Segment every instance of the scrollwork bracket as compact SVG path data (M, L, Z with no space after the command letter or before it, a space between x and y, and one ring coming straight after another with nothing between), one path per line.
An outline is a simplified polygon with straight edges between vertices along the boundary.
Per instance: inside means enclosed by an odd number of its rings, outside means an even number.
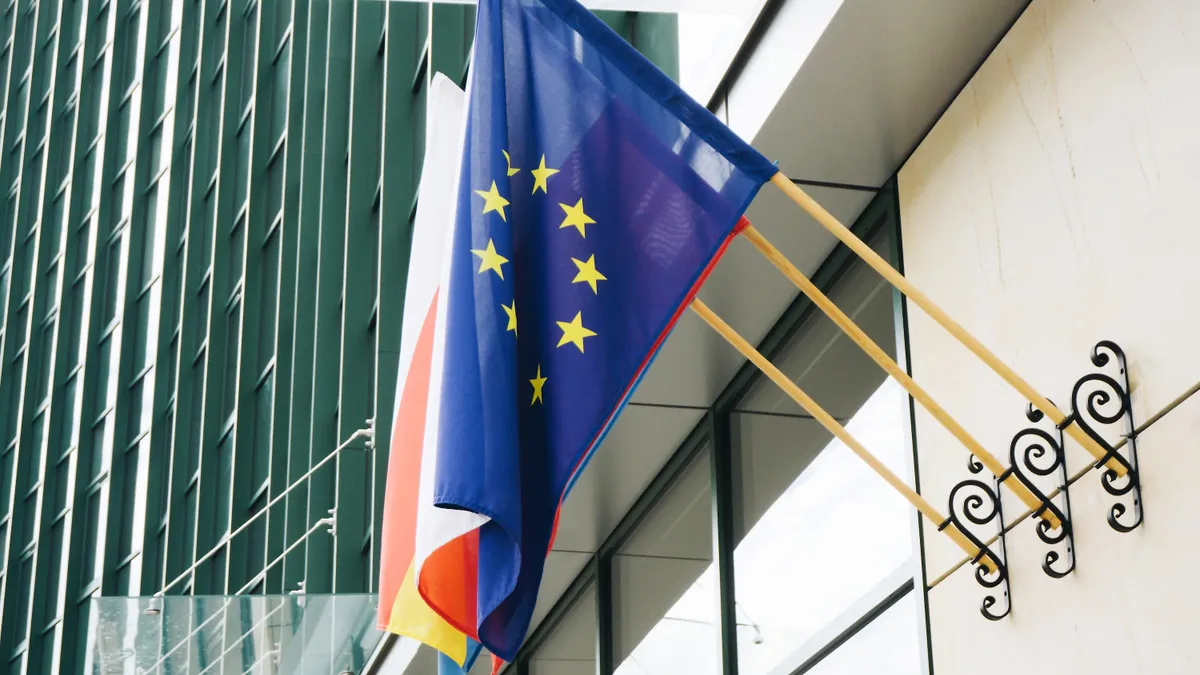
M938 526L939 532L952 526L961 532L980 552L970 561L976 566L975 579L987 592L981 603L980 612L986 618L992 621L999 621L1011 612L1011 598L1006 556L1006 538L1001 500L999 494L999 479L990 486L979 479L966 479L955 486L950 492L948 508L949 516ZM983 540L968 527L968 523L975 526L988 526L994 524L998 531L999 555L985 544ZM984 561L993 561L995 569L990 569ZM1001 605L1002 611L996 611L996 605Z
M1076 424L1107 452L1094 466L1101 470L1101 484L1105 491L1119 500L1110 507L1107 521L1115 531L1129 533L1141 525L1144 518L1137 450L1137 429L1133 418L1127 362L1123 350L1114 342L1105 340L1098 343L1092 350L1091 361L1098 368L1104 368L1114 361L1118 371L1116 378L1104 372L1089 373L1078 380L1072 389L1072 411L1060 425L1062 429L1071 424ZM1099 430L1123 424L1121 435L1126 442L1114 445L1107 442ZM1121 478L1115 470L1105 467L1111 459L1125 469L1126 475Z
M1042 505L1032 514L1039 519L1036 525L1037 536L1045 544L1052 547L1063 546L1062 554L1056 548L1046 552L1042 565L1043 571L1052 578L1063 578L1075 569L1075 551L1069 494L1069 483L1062 429L1053 427L1050 431L1037 427L1028 427L1015 434L1010 445L1010 473L1032 492ZM1059 492L1059 504L1047 495L1036 483L1035 477L1043 478L1055 476ZM1026 418L1035 425L1046 417L1031 405L1026 408ZM1061 525L1057 528L1051 528L1051 522L1041 516L1049 512Z

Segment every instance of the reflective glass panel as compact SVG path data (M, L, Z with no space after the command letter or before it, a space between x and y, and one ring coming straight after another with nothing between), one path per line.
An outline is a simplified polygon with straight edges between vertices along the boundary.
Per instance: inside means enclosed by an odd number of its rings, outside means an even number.
M87 672L136 672L151 675L187 672L248 672L270 674L327 675L331 673L360 672L383 635L375 626L377 595L333 595L236 596L94 597L89 602L91 632L87 648Z
M550 634L533 655L529 663L528 675L594 675L597 671L597 626L596 593L594 584L583 592L555 626Z
M905 596L809 670L804 671L806 675L919 675L921 671L921 654L920 643L924 638L922 634L923 628L919 620L918 593L911 592Z
M612 559L614 626L613 647L617 675L678 672L698 675L721 672L717 577L713 560L713 515L710 473L710 451L706 448L693 459Z
M905 501L864 463L768 381L747 396L732 417L734 479L734 562L739 670L742 675L765 675L794 662L794 657L872 589L889 578L911 574L913 533L910 509ZM908 438L908 407L905 392L824 316L816 313L775 361L891 470L910 481L912 453ZM890 352L895 348L893 289L860 262L850 262L838 277L829 296ZM874 241L875 248L887 252L887 241Z

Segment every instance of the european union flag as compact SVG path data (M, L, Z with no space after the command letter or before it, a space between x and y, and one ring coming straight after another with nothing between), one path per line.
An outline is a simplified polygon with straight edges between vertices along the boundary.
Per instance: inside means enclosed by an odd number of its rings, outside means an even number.
M505 660L512 660L526 634L562 499L639 381L656 351L735 232L744 209L776 169L582 6L571 0L480 0L456 217L439 311L441 337L440 408L436 431L435 505L478 513L484 524L427 558L419 583L423 597L449 622ZM466 588L450 588L460 577Z

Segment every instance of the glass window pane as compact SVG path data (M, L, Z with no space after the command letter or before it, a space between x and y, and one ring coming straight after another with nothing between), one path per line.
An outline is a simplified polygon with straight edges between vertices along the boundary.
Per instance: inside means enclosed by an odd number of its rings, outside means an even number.
M881 581L911 571L913 532L908 504L844 445L838 442L766 380L741 402L731 419L734 445L734 489L735 585L738 614L738 661L741 675L762 675L775 672L805 643L824 630ZM907 440L908 412L906 394L822 314L805 324L775 361L887 466L907 481L911 474L911 447ZM853 263L828 295L882 346L891 351L895 344L893 297L891 288L862 263ZM872 245L886 253L887 242L877 237Z
M279 137L284 128L287 115L287 100L290 89L290 82L291 46L284 48L276 62L272 78L273 84L271 119L271 132L269 136L272 143Z
M201 189L206 186L213 173L217 169L219 146L219 141L221 106L223 99L223 76L217 78L211 87L208 97L208 110L204 117L204 123L209 128L201 137L202 142L207 144L205 170L203 175L205 182ZM219 57L222 51L218 49L214 49L213 52Z
M7 512L8 506L8 502L12 492L14 477L13 472L15 461L15 451L12 449L6 449L0 457L0 503L4 504L4 508Z
M258 373L262 370L274 355L275 347L279 277L280 237L277 230L267 243L263 251L259 325L257 330L258 334L258 359L257 363Z
M127 15L124 38L125 42L125 54L122 87L119 93L124 93L134 82L138 67L137 60L140 32L140 11L136 10Z
M156 276L159 265L156 254L157 245L161 236L161 232L165 229L165 224L159 217L159 186L166 183L159 183L150 189L145 199L144 224L141 234L142 240L141 263L138 290L142 289Z
M150 323L150 314L153 308L154 293L146 293L136 302L135 319L130 328L133 332L134 352L132 371L134 375L141 373L147 366L151 365L152 354L150 348L154 337L149 333Z
M166 120L165 122L154 129L149 138L148 159L149 157L149 176L154 177L165 164L169 154L163 152L163 134L166 127L170 120Z
M242 58L243 70L241 80L241 93L240 100L242 104L238 111L239 115L250 102L254 86L256 54L255 48L257 35L257 6L254 6L245 17L242 51Z
M229 516L231 492L233 478L232 473L233 468L232 463L233 433L232 431L220 440L216 448L217 492L213 505L216 517L216 528L219 535L227 532L229 528Z
M594 585L590 585L580 596L533 655L528 668L529 675L594 675L597 671L596 655L597 650L596 593Z
M238 370L241 315L241 305L239 300L231 309L228 316L226 330L226 337L224 393L224 419L234 412L237 390L237 376Z
M269 474L272 416L274 400L273 391L274 372L272 372L264 381L262 385L255 394L254 446L252 450L252 459L251 482L252 488L256 490L266 481Z
M112 374L114 370L112 360L112 340L111 336L103 339L98 348L97 364L96 397L96 414L100 413L115 401L116 383L115 378Z
M97 422L92 428L91 466L88 478L94 479L104 473L109 463L108 459L111 453L110 436L106 433L107 417Z
M909 509L903 499L840 442L831 442L814 420L736 413L734 424L739 459L734 488L742 494L736 502L735 588L739 614L738 643L739 671L748 675L772 672L792 651L819 632L877 583L912 564L912 536ZM846 427L892 470L907 478L906 399L899 387L890 381L878 389Z
M128 414L126 431L128 439L136 438L149 420L143 420L144 395L145 378L141 378L130 387L127 409Z
M46 450L43 446L45 438L45 428L47 415L43 413L34 418L29 431L30 436L27 442L23 444L22 453L27 454L27 458L23 462L27 462L24 489L31 490L42 480L41 472L45 457ZM32 539L33 535L32 530L25 533Z
M96 166L99 159L99 153L93 148L82 160L82 167L77 169L78 177L75 184L80 191L80 202L84 213L92 207L97 185ZM95 116L94 112L88 114Z
M135 550L135 540L137 535L134 533L135 505L140 489L138 485L138 475L141 453L140 448L134 448L124 454L122 458L125 484L121 497L121 506L119 526L118 551L122 560Z
M80 576L80 587L84 588L95 579L98 560L96 555L100 530L101 501L103 497L103 488L92 491L87 497L84 536L83 554L81 558L83 568L83 572Z
M247 199L249 190L250 168L252 140L251 125L247 124L237 135L236 178L237 183L236 188L235 209L239 209Z
M883 372L835 325L822 314L814 312L814 317L799 328L796 334L774 359L777 366L835 417L844 420L853 415L883 378ZM892 287L860 261L852 264L826 294L886 352L894 358L896 341ZM807 415L788 395L764 378L762 382L737 403L737 410ZM890 246L888 238L877 237L868 242L881 256L888 257Z
M717 575L713 563L712 493L710 475L710 452L706 448L696 457L612 559L614 626L613 644L617 675L640 675L644 673L684 672L696 675L721 673Z
M48 623L61 614L60 607L59 591L61 587L61 580L65 575L62 555L64 546L63 537L63 520L52 525L47 545L49 549L48 554L46 581L46 587L41 594L42 605L41 610L41 619L38 623L39 628L45 627Z
M919 620L919 594L911 592L806 672L805 675L917 675L922 672L920 643L924 640L923 627Z
M16 627L15 640L19 642L24 641L28 636L29 625L23 614L28 608L30 595L32 590L33 556L24 557L17 563L19 569L16 588L17 600L16 606L21 614L22 620L15 621Z
M77 389L80 376L76 375L70 378L63 386L62 402L61 404L63 413L60 417L62 424L62 436L60 441L63 445L60 449L72 448L77 447L79 440L80 411L78 409Z
M126 233L121 233L116 240L109 244L105 285L103 321L101 323L101 327L107 326L118 314L121 284L121 271Z

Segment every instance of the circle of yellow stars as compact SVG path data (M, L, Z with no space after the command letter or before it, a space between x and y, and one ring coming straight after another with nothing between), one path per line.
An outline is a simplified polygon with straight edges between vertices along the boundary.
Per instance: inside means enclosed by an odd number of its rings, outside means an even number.
M583 354L585 350L585 340L598 334L585 326L581 311L568 321L555 321L562 332L557 348L572 345ZM564 214L564 218L558 229L573 228L586 240L586 227L597 223L585 211L584 201L581 197L573 204L558 203ZM493 240L489 238L485 247L481 249L472 249L471 253L480 260L478 274L493 272L501 279L505 279L503 265L510 264L510 260L497 252ZM595 295L600 291L597 282L608 280L597 268L594 253L585 261L571 258L578 271L571 283L586 283ZM500 192L494 179L488 189L473 191L484 200L482 214L496 213L504 223L508 223L505 208L511 204ZM540 189L543 194L548 194L548 180L558 173L559 169L547 168L545 154L542 154L538 168L528 170L534 179L531 195L536 195ZM538 363L535 377L529 380L532 387L531 406L544 402L543 391L549 378L543 375ZM500 303L507 319L506 332L513 332L517 338L517 312L515 298L511 304ZM512 159L507 151L501 150L506 162L506 174L509 179L522 170L512 165Z

